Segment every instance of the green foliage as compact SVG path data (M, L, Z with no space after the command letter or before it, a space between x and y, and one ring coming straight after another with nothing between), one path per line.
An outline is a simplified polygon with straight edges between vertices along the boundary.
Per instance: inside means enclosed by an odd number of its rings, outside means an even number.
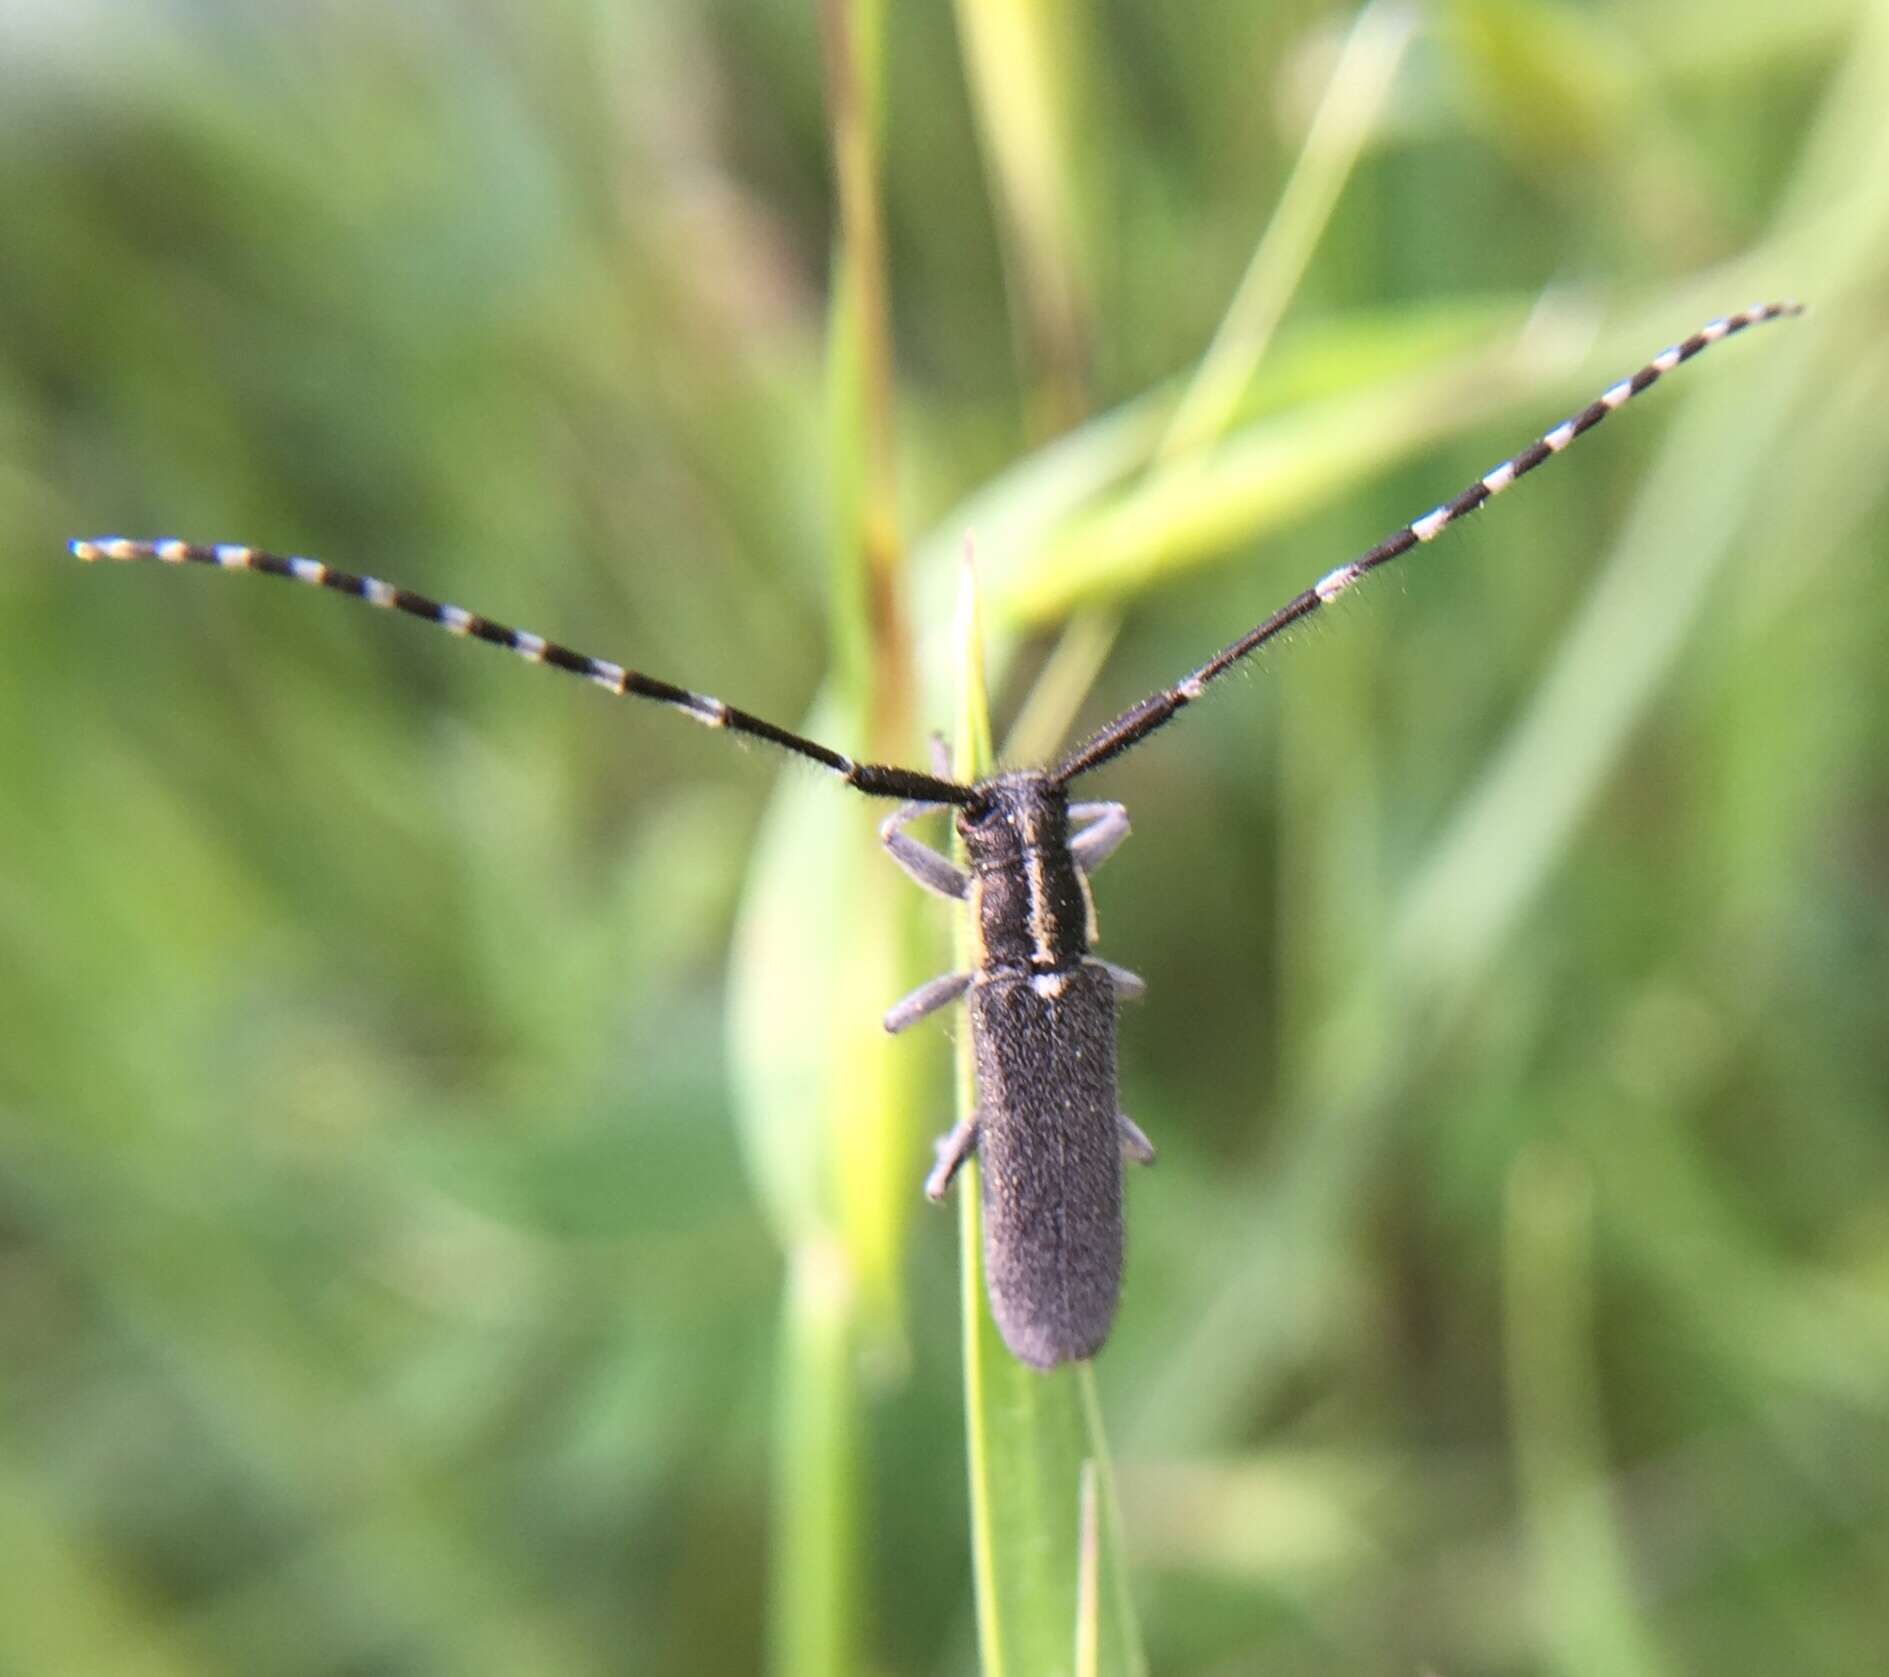
M1491 0L1353 18L1297 6L829 6L257 7L14 7L0 77L0 509L10 634L0 691L0 1668L40 1674L975 1670L974 1583L1069 1667L1163 1672L1873 1671L1889 1638L1889 1131L1889 610L1881 460L1889 387L1889 20L1856 0L1643 8ZM875 853L876 810L811 771L304 590L63 561L66 537L112 530L259 541L410 583L867 750L921 761L928 728L957 723L957 555L975 530L995 716L1041 746L1128 704L1715 312L1784 293L1813 312L1718 350L1473 521L1346 601L1094 787L1132 807L1137 834L1097 881L1104 946L1152 986L1122 1030L1124 1103L1162 1152L1129 1186L1129 1287L1095 1370L1041 1383L973 1346L985 1451L969 1492L955 1250L918 1195L927 1137L949 1123L946 1027L883 1043L883 1006L947 962L946 920ZM851 139L877 192L848 216L834 178L833 31L850 16L868 69ZM1082 1488L1104 1415L1115 1465Z

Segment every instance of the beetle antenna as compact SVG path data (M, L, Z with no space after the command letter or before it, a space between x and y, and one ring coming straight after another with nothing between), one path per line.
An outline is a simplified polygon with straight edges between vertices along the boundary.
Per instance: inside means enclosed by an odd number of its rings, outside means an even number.
M1292 625L1313 614L1372 571L1432 539L1555 454L1668 373L1709 346L1757 324L1803 312L1800 303L1783 301L1759 305L1711 322L1680 343L1667 348L1629 378L1610 387L1584 409L1481 477L1452 499L1410 523L1362 555L1332 571L1173 686L1149 696L1099 729L1061 763L1054 778L1064 784L1134 747L1200 697L1212 682Z
M964 806L973 801L973 789L957 782L893 766L857 762L826 746L711 697L571 649L559 643L377 579L356 575L304 557L287 557L240 545L196 545L177 540L144 541L110 537L71 542L70 550L79 560L154 561L176 565L192 563L224 570L256 572L331 590L381 608L400 611L457 635L491 643L526 659L580 677L614 694L657 701L707 726L770 744L815 763L868 796Z

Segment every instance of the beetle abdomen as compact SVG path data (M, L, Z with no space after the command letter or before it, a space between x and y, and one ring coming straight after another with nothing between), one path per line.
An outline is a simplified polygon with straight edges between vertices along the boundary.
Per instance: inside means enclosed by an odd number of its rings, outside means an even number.
M969 997L979 1088L979 1150L984 1200L984 1253L990 1305L1006 1343L1017 1359L1041 1369L1093 1355L1106 1338L1119 1298L1123 1248L1122 1183L1115 1064L1116 1000L1112 980L1100 966L1079 965L1067 970L994 976L975 983Z

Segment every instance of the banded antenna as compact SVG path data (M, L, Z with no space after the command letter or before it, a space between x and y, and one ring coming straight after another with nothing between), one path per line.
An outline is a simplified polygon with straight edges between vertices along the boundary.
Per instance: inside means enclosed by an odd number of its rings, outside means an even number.
M1374 570L1427 543L1556 454L1673 369L1715 343L1757 324L1802 313L1801 303L1783 301L1752 306L1739 313L1715 319L1678 344L1669 346L1632 376L1613 385L1582 410L1482 476L1455 497L1408 524L1356 558L1330 572L1176 684L1149 696L1100 728L1059 765L1055 777L1065 784L1137 745L1203 694L1210 684L1289 627L1313 614Z
M861 763L819 743L712 697L577 651L555 641L375 578L357 575L305 557L283 555L235 544L201 545L174 539L146 540L106 537L71 541L69 550L82 561L154 561L173 565L196 564L229 571L250 571L324 588L383 609L401 611L461 637L477 639L513 652L524 660L578 676L614 694L654 700L704 725L768 743L820 765L866 795L966 806L974 800L972 787L899 767Z
M654 700L703 724L782 748L839 776L844 783L870 796L978 810L986 803L980 787L896 766L865 763L718 699L577 651L554 641L381 580L333 568L311 558L285 556L245 546L105 537L72 541L70 549L79 560L147 561L256 572L326 589L429 622L450 633L500 646L531 662L568 672L618 695ZM1801 313L1801 304L1780 300L1716 319L1660 354L1519 453L1500 463L1457 495L1327 574L1177 683L1147 697L1098 729L1055 768L1051 783L1065 785L1136 746L1199 698L1214 681L1294 624L1312 615L1374 570L1429 542L1708 346L1757 324Z

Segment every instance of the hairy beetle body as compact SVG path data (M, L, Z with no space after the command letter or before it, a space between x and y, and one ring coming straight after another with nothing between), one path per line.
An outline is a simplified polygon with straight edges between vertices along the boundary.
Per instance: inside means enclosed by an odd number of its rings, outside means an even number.
M1018 1359L1041 1369L1093 1355L1106 1338L1119 1298L1124 1244L1121 1149L1117 1119L1114 984L1100 966L1086 965L1067 972L1030 976L1002 974L974 981L968 1000L977 1073L984 1260L991 1310L1007 1344Z
M1120 996L1139 993L1139 980L1092 957L1095 917L1086 875L1127 835L1127 819L1119 804L1069 804L1066 786L1043 770L1002 775L978 784L976 802L958 812L956 826L971 868L966 874L901 831L929 806L910 803L884 825L885 843L908 874L939 893L969 900L975 931L975 968L925 985L890 1012L887 1027L895 1030L966 996L977 1079L977 1109L944 1139L927 1191L938 1198L973 1149L983 1166L985 1271L993 1315L1013 1355L1042 1370L1092 1355L1106 1338L1119 1301L1123 1261L1122 1154L1148 1161L1153 1149L1118 1109L1114 1026ZM1089 824L1071 838L1071 815Z
M1011 1351L1024 1362L1044 1368L1091 1355L1105 1339L1118 1302L1124 1244L1115 1052L1116 992L1106 971L1088 960L1093 926L1092 898L1069 846L1067 790L1040 773L1005 776L987 784L985 808L961 812L956 823L971 865L979 963L968 997L978 1088L978 1146L984 1193L984 1258L992 1312Z

